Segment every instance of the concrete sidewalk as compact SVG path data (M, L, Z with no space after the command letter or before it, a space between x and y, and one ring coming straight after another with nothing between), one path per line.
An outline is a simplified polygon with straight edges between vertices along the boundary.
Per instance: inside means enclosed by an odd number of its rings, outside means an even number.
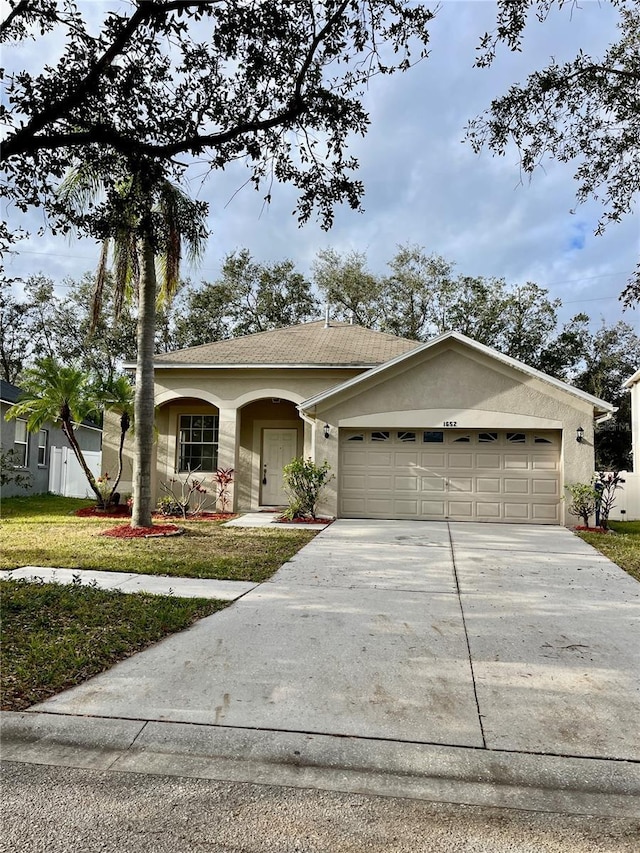
M4 715L4 757L17 761L311 787L458 802L616 816L640 814L640 783L638 623L640 584L563 528L522 526L338 520L307 545L268 582L247 593L231 607L121 663L109 671L22 714Z
M98 588L108 590L116 589L129 593L140 592L188 598L209 598L233 601L255 588L258 584L249 582L147 575L132 573L27 566L17 569L0 571L0 578L38 580L63 584L70 584L76 580L85 585L94 585Z

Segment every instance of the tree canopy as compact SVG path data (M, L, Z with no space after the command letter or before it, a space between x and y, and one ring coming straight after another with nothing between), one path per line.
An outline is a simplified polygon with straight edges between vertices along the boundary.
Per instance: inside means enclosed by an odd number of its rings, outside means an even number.
M292 183L298 191L297 214L302 223L316 212L323 226L330 227L335 204L345 202L357 209L364 187L354 176L358 161L346 154L349 136L365 134L369 121L361 93L373 76L406 70L427 52L428 26L434 13L424 4L401 0L327 0L321 3L296 0L239 3L233 0L137 0L106 15L96 29L90 13L71 0L62 4L52 0L9 0L10 12L0 26L0 39L8 44L53 34L65 43L60 59L36 73L22 68L9 74L5 120L9 127L0 158L9 182L6 189L20 209L44 203L55 214L55 189L68 167L86 163L96 172L111 176L120 168L137 175L159 167L167 177L180 178L194 155L211 170L221 169L234 160L245 160L251 181L268 203L274 182ZM62 215L58 226L68 227Z
M531 175L548 157L574 165L578 203L593 197L602 203L602 213L596 233L601 233L609 223L619 221L632 211L640 188L640 8L636 0L609 0L619 11L618 27L619 39L608 47L601 56L591 56L580 50L572 60L562 63L552 59L546 68L535 71L523 83L512 86L481 115L470 122L467 137L477 152L485 146L498 155L504 155L513 143L519 150L521 171ZM525 31L531 18L529 10L535 10L539 21L546 21L554 0L498 0L497 30L482 37L476 65L482 67L492 64L501 42L512 50L521 50ZM640 300L640 264L622 296L628 306ZM579 8L573 0L555 0L557 6L568 6L579 17Z

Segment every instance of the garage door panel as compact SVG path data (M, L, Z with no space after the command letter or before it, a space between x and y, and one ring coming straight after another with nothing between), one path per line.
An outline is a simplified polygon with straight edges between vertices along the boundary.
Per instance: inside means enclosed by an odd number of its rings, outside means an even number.
M443 452L433 453L435 452L424 452L420 454L420 464L424 469L431 470L439 468L446 468L446 454Z
M420 477L421 487L421 491L426 492L432 491L439 492L444 492L445 488L445 480L444 476L436 476L432 477Z
M351 497L343 496L342 501L342 511L343 515L355 517L366 517L365 499L362 497Z
M391 473L383 475L375 474L371 474L368 479L367 485L367 489L390 491L392 490L393 481L393 477Z
M558 496L559 486L557 479L544 479L536 478L532 480L532 493L535 495L541 495Z
M421 515L426 517L437 518L445 518L445 501L421 500Z
M534 521L541 523L545 523L549 522L556 523L560 523L558 504L540 504L534 503L531 508L532 510L531 516Z
M418 492L419 488L419 482L417 477L397 475L394 478L394 488L395 492L402 491Z
M367 478L365 474L355 474L345 473L342 478L343 488L345 491L349 491L353 490L358 491L364 491L366 487Z
M501 489L501 479L497 477L490 478L486 477L478 477L476 480L476 491L482 493L500 493Z
M476 453L476 468L493 469L500 469L502 466L502 459L500 454L492 453Z
M500 502L494 502L478 501L476 505L476 513L477 517L485 519L498 520L501 518L501 514L502 506Z
M535 455L532 460L532 468L535 470L558 470L558 460L556 456L549 454L541 454L539 455Z
M450 491L469 493L473 491L473 477L450 477L448 480L448 490Z
M409 518L417 516L419 513L419 504L418 500L394 500L394 514Z
M526 454L504 454L504 468L507 470L528 470L530 466L530 459L529 455L525 453Z
M419 456L418 452L395 451L393 455L393 462L395 467L416 468L419 464Z
M359 467L367 463L367 452L363 449L356 450L343 450L341 459L343 467Z
M504 518L515 521L521 521L529 519L530 515L530 504L518 503L504 502Z
M367 465L374 467L392 467L393 463L393 452L391 451L376 449L376 451L372 450L368 451L366 455Z
M503 482L504 484L504 494L508 495L519 494L524 495L529 494L529 481L523 478L519 479L509 478L505 477Z
M466 468L464 469L472 468L474 464L473 455L472 453L449 453L447 455L449 468Z
M550 432L544 436L531 432L517 433L518 442L505 430L484 433L470 430L465 443L453 445L460 434L437 432L440 440L434 447L433 431L414 430L415 442L406 443L407 431L395 430L375 432L387 438L373 440L373 432L364 430L362 443L341 441L339 514L352 517L441 519L520 522L556 524L561 522L560 434Z
M455 517L465 519L472 519L474 516L474 505L472 501L449 501L449 517Z

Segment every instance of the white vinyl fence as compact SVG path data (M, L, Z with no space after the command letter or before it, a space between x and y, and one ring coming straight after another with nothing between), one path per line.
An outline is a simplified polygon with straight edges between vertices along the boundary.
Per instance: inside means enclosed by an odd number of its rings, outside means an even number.
M81 498L94 496L86 477L71 448L67 447L51 447L50 454L49 492L63 496ZM84 451L83 454L88 466L96 478L101 475L101 451Z
M615 504L609 516L611 520L640 520L640 472L631 472L621 471L620 473L625 482L616 492Z

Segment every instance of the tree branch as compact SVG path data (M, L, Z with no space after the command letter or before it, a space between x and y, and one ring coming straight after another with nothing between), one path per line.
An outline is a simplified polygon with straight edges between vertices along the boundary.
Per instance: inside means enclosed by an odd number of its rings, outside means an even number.
M222 0L171 0L165 4L154 0L138 0L138 7L102 55L72 92L51 104L3 143L0 160L4 161L15 155L38 149L29 147L29 138L34 139L37 133L79 105L87 94L92 90L99 79L115 58L121 54L125 46L139 27L145 22L157 17L166 17L169 12L191 7L206 8ZM21 4L13 10L12 14L24 4L29 0L21 0Z

